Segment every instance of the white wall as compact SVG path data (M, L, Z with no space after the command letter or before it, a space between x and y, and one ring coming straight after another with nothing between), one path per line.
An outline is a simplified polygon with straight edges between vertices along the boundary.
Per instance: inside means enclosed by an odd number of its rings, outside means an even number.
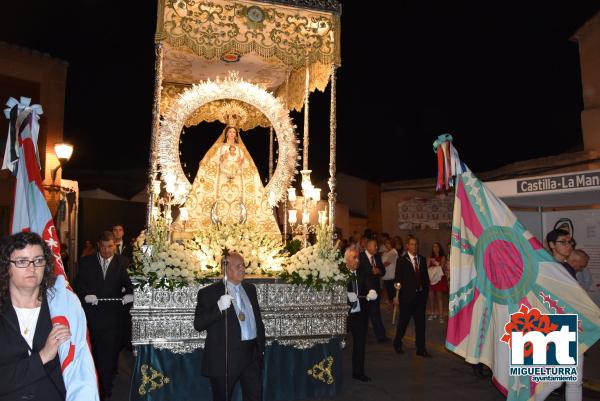
M336 184L337 200L348 206L349 210L367 217L369 209L367 202L367 181L362 179L341 173L336 176Z
M545 232L542 226L542 217L539 212L535 211L513 211L517 218L525 228L529 230L539 240L543 243L545 236Z
M600 305L600 209L590 209L586 210L568 210L548 212L543 212L544 233L546 233L554 228L555 223L561 218L569 218L573 222L574 234L573 236L577 243L577 248L584 250L590 256L590 260L587 269L590 269L593 279L593 283L588 292L596 304Z

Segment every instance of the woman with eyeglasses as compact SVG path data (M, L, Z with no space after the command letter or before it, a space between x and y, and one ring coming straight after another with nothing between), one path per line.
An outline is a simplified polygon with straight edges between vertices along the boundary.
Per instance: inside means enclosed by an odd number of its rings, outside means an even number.
M60 345L71 338L70 329L63 325L52 325L49 310L47 297L51 296L56 277L53 275L54 259L52 252L41 237L34 233L20 233L3 238L0 245L0 345L0 400L42 400L46 401L65 400L66 390L57 353Z

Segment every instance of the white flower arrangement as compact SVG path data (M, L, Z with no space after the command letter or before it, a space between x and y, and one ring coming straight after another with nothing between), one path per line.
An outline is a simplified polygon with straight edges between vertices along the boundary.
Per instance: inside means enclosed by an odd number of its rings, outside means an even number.
M339 251L333 246L332 235L330 231L325 227L320 227L317 232L317 241L315 244L302 249L290 257L284 267L283 271L278 276L290 283L314 287L319 290L324 286L329 287L347 282L348 276L348 272L343 263L343 259Z
M155 288L174 288L183 287L193 283L200 283L221 274L220 261L224 249L241 254L246 264L246 273L280 278L290 283L314 287L319 290L323 288L346 282L348 274L339 251L333 247L331 231L324 227L317 230L317 243L301 250L289 257L280 240L262 232L254 224L215 225L207 229L196 232L192 239L170 242L168 224L162 215L154 222L151 234L147 239L143 233L137 238L131 272L140 286L150 285Z
M195 282L202 282L211 277L217 276L221 270L217 268L209 268L201 265L199 254L190 249L191 241L187 240L182 242L150 241L146 240L143 233L138 238L133 254L134 261L131 272L141 286L148 285L157 288L172 288L183 287Z
M218 268L223 249L239 253L244 259L246 266L246 274L264 274L271 272L281 271L286 258L286 254L281 240L265 233L260 231L256 226L250 223L222 225L214 225L208 229L198 231L192 240L192 248L198 252L201 265L211 269Z
M160 217L153 226L152 235L147 239L143 232L137 239L134 254L134 261L131 272L141 286L148 285L157 288L174 288L186 286L194 282L201 282L221 274L220 262L223 249L240 253L243 257L246 264L246 274L272 275L281 270L287 256L281 241L260 231L257 227L251 224L215 225L210 228L199 231L191 239L173 242L168 241L168 225Z

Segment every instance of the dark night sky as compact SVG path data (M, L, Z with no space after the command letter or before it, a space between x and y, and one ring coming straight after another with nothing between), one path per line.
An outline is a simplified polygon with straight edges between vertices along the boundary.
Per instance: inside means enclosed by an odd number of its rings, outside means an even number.
M342 1L342 66L338 72L338 170L378 181L426 177L435 175L435 159L430 146L439 133L451 132L461 156L473 171L486 171L511 162L582 149L580 114L582 107L578 45L569 39L579 26L600 9L599 0L565 0L491 2L377 1ZM65 139L76 145L74 156L65 169L66 178L77 178L85 170L143 170L147 167L153 87L153 38L156 16L156 1L71 0L6 2L0 21L0 40L48 53L69 63L65 112ZM327 175L329 93L311 96L311 134L310 163L317 177ZM190 166L195 166L220 129L217 125L206 124L185 134L182 159ZM267 135L258 133L245 141L261 171L266 172ZM294 114L299 134L302 130L302 114Z

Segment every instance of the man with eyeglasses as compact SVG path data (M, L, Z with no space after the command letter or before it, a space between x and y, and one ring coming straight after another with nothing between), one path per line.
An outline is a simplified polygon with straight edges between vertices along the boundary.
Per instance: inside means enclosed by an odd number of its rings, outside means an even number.
M567 260L575 248L576 244L571 235L568 231L561 229L555 229L546 234L546 240L552 254L556 261L562 265L573 278L577 282L576 272L574 268L569 264ZM577 374L577 380L574 382L567 382L564 391L566 400L582 400L582 384L584 360L584 354L578 355ZM535 401L544 401L551 393L558 394L558 389L562 386L563 382L558 382L547 383L543 390L536 394Z
M567 261L568 258L574 249L576 244L568 231L561 229L554 229L547 234L546 239L552 255L560 264L564 266L568 273L576 280L576 272L573 268Z

